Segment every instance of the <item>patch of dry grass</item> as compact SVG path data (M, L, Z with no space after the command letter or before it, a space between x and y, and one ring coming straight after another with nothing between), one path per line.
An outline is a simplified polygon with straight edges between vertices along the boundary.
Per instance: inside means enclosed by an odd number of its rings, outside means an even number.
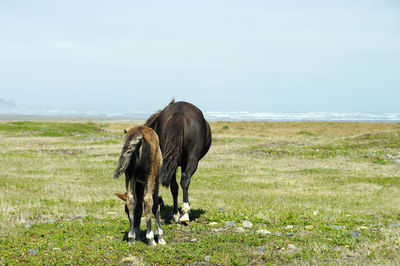
M341 136L369 134L397 131L400 129L399 124L395 123L374 123L352 122L249 122L245 121L237 122L230 122L221 121L217 122L211 122L212 132L217 135L244 136L256 136L260 137L277 136L315 135L318 136Z

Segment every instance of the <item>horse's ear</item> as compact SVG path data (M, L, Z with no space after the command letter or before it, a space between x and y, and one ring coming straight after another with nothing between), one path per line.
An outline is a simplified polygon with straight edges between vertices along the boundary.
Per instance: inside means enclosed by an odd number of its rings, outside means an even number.
M125 193L126 194L114 193L117 197L124 201L127 201L127 194Z
M125 128L124 130L124 134L128 133L127 132Z

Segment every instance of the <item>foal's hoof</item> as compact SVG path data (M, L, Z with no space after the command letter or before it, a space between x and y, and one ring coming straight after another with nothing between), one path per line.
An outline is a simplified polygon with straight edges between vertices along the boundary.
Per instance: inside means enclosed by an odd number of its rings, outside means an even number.
M163 239L159 239L158 243L161 245L166 245L166 241Z
M189 221L181 221L181 225L182 224L186 226L190 225L189 224Z
M136 236L134 233L129 232L128 235L128 243L129 245L134 244L135 244L135 240Z

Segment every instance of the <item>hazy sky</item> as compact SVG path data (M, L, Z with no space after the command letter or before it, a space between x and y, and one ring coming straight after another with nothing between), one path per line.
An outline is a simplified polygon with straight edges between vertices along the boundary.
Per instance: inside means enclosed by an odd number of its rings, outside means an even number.
M267 111L299 112L318 111L351 112L400 112L400 1L375 1L339 0L332 1L206 0L158 1L42 0L0 0L0 98L13 101L21 108L47 107L57 109L88 111L153 111L166 105L173 96L178 100L190 101L206 111Z

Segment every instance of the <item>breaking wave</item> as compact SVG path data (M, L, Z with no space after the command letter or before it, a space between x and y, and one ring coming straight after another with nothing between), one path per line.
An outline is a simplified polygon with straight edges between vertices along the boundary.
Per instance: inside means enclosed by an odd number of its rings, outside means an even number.
M372 122L400 122L400 113L347 113L325 112L304 112L300 113L270 112L249 112L245 111L241 112L222 112L206 111L204 114L207 120L218 121L216 120L229 121L349 121ZM22 111L16 110L11 111L0 111L0 116L4 119L23 116L28 117L41 117L54 118L58 117L65 118L71 118L124 119L147 119L153 112L138 111L121 113L111 112L102 112L90 111L84 112L69 110L70 111L50 110L26 110Z

